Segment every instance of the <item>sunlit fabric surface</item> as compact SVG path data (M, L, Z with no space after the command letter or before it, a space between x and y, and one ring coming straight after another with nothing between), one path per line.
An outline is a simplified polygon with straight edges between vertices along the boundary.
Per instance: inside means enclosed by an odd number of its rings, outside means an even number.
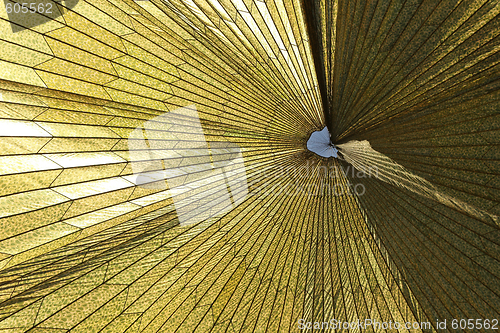
M379 1L317 0L315 25L303 14L312 9L298 0L151 0L82 0L52 4L61 15L38 25L11 20L0 5L0 332L298 332L298 321L353 321L368 318L389 322L430 322L434 332L436 319L500 319L500 195L500 2L492 0L462 1L449 0ZM346 159L323 158L307 150L307 139L326 127ZM199 121L174 129L167 115L184 109L195 110ZM188 175L176 175L176 185L155 176L175 167ZM189 205L196 204L196 220L191 209L180 210L174 192ZM183 146L184 137L197 134L196 145ZM311 48L310 33L317 33L319 44ZM313 54L320 55L321 67L315 63ZM212 210L214 197L222 203ZM137 182L137 167L144 176Z

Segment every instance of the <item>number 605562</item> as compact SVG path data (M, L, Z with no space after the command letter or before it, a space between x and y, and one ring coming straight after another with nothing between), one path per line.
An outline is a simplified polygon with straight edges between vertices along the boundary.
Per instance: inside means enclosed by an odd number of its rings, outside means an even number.
M463 330L467 329L471 330L475 329L477 330L484 329L488 330L490 329L494 330L498 330L498 319L466 319L453 319L451 325L454 330L459 328Z
M23 4L17 3L12 3L8 2L5 7L8 14L13 13L35 13L35 12L42 13L52 14L52 3L21 3Z

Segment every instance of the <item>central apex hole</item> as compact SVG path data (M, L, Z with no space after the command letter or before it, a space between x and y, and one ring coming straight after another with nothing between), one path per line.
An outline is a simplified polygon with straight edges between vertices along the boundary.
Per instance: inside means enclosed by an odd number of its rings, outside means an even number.
M330 139L330 134L327 127L324 127L324 129L320 131L316 131L312 133L307 143L307 149L322 157L333 157L338 158L338 150L335 146Z

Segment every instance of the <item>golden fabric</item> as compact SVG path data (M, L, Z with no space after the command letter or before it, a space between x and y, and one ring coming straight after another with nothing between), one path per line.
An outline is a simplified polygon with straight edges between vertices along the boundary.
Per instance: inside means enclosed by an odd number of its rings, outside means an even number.
M416 0L412 1L322 0L313 3L296 0L79 0L53 3L54 16L9 16L4 5L0 11L0 332L167 332L297 332L300 318L308 322L372 320L399 322L430 322L433 328L414 331L436 331L436 319L500 319L500 154L500 2L492 0L462 1ZM171 167L198 175L199 191L177 191L171 183L152 181L148 187L137 183L135 167L161 172L164 164L153 167L132 143L143 135L151 145L169 146ZM322 158L305 149L310 134L327 126L331 129L333 142L339 146L345 159ZM219 211L183 221L175 195L209 206L227 188L231 201L220 200ZM190 109L198 118L202 131L180 127L164 117ZM231 169L233 180L243 174L245 181L232 183L216 154L241 154L241 166ZM199 146L181 147L196 134ZM223 168L216 181L203 182ZM204 150L196 159L189 150Z

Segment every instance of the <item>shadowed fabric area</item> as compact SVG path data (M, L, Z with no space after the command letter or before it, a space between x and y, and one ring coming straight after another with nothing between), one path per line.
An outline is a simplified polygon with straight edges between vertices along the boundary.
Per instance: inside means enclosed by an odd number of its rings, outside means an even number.
M365 321L420 323L416 332L452 331L451 319L500 319L500 2L492 0L408 0L394 1L342 0L92 0L44 2L53 4L53 17L38 13L9 16L4 6L0 7L0 332L300 332L300 322ZM309 137L327 126L339 158L324 158L306 149ZM449 322L446 330L437 329L436 320ZM363 332L384 331L369 325Z

